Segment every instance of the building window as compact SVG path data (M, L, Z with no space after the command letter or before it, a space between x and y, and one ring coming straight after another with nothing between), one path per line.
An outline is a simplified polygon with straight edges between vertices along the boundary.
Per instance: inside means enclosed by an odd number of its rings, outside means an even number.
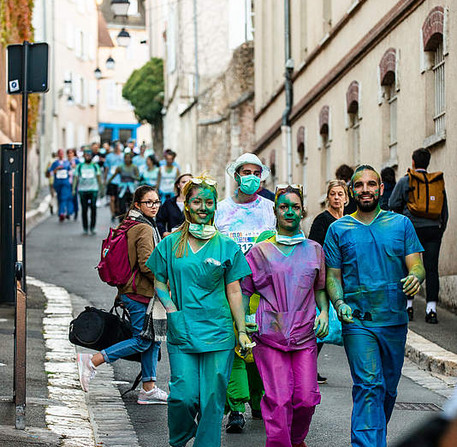
M360 87L358 81L353 81L349 86L346 95L346 104L347 122L349 152L353 165L359 165L361 161L360 146Z
M425 139L424 146L430 146L444 139L445 135L446 124L445 120L446 104L445 97L446 93L445 84L445 57L447 53L447 48L445 32L447 19L447 11L439 5L431 10L423 24L421 31L421 43L423 47L423 56L422 71L425 75L426 79L426 100L430 107L428 107L429 113L427 120L427 134L432 135Z
M320 184L321 190L321 194L325 195L327 183L331 180L331 168L330 150L331 146L330 144L331 140L330 135L330 111L329 106L323 106L320 112L319 117L319 149L321 152L321 180Z
M435 106L434 122L435 124L435 135L445 130L445 63L443 49L443 40L438 44L434 54L434 64L432 68L434 74Z
M395 49L389 48L384 54L379 65L379 78L383 101L381 99L380 104L385 103L388 107L383 106L385 110L383 112L383 147L387 148L383 156L385 163L390 166L395 166L398 164L397 147L397 94L398 90L397 69L397 53Z

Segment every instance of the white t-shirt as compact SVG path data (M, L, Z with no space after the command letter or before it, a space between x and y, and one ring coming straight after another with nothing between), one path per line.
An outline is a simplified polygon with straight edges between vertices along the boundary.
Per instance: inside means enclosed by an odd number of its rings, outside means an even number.
M230 197L218 203L215 219L215 224L219 231L237 242L243 252L246 253L254 244L256 239L263 231L270 230L275 230L276 224L276 220L273 209L275 203L259 195L256 200L248 203L238 204Z

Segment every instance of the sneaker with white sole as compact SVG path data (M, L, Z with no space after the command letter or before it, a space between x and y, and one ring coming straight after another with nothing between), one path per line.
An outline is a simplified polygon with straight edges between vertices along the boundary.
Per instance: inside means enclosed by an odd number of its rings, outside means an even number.
M139 393L137 403L142 405L153 404L167 404L168 394L156 386L152 390L146 391L142 388Z
M95 377L96 373L96 369L91 360L92 358L92 354L77 354L77 362L79 373L79 378L81 386L84 392L89 392L89 382Z

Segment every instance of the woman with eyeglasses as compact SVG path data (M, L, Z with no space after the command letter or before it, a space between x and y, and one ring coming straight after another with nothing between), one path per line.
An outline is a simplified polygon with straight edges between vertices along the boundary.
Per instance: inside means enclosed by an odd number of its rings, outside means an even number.
M322 337L328 334L328 303L325 293L325 261L322 247L315 242L305 238L300 226L304 211L302 186L298 185L282 185L277 188L275 196L276 233L268 239L255 245L247 254L246 258L253 273L242 281L242 295L246 298L257 292L261 297L255 316L258 331L252 335L256 345L253 349L253 355L265 388L265 393L260 404L267 434L266 447L306 447L305 441L316 405L320 403L320 395L317 380L317 353L316 336ZM316 319L316 303L321 312Z
M349 203L349 198L347 186L345 180L331 180L328 184L326 198L327 208L314 219L308 237L323 246L329 226L344 215L345 206ZM327 382L327 378L318 374L318 384L324 384ZM318 357L324 345L323 342L318 342Z
M167 343L171 373L168 406L169 444L175 447L185 446L188 441L195 436L194 447L219 447L221 440L221 426L224 410L226 392L234 356L235 339L232 317L238 328L240 345L245 349L250 347L250 339L246 336L245 321L240 284L240 280L251 273L249 267L241 251L236 243L215 229L214 220L217 201L216 181L204 176L190 179L183 188L185 221L177 230L162 240L145 264L154 272L156 292L167 312Z
M142 386L137 399L137 404L167 404L167 393L156 386L156 370L161 342L147 340L140 335L150 300L154 298L154 274L146 265L146 261L159 243L161 239L154 220L161 204L157 190L150 186L144 184L135 190L130 208L117 229L127 230L128 252L129 261L133 274L127 284L118 287L118 294L117 298L128 311L131 319L133 337L129 339L116 344L94 355L88 354L78 354L78 363L81 386L86 393L89 388L89 383L96 373L96 368L104 362L111 363L120 358L124 358L137 353L141 353L141 362ZM155 340L165 337L165 312L161 303L157 300L153 305Z

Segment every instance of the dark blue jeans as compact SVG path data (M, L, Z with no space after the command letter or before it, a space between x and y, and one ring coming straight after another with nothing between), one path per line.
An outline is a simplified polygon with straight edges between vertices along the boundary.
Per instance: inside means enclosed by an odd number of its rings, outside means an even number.
M417 235L424 249L423 256L423 260L426 276L426 301L438 301L439 289L439 274L438 269L439 259L439 255L443 232L437 225L432 227L416 228Z
M161 342L153 342L143 339L140 335L147 309L147 305L133 300L125 295L121 295L121 299L130 315L133 333L133 337L129 339L116 344L102 351L101 352L106 362L111 363L120 358L126 357L136 353L141 353L142 382L156 381L156 369L158 361L158 356Z

